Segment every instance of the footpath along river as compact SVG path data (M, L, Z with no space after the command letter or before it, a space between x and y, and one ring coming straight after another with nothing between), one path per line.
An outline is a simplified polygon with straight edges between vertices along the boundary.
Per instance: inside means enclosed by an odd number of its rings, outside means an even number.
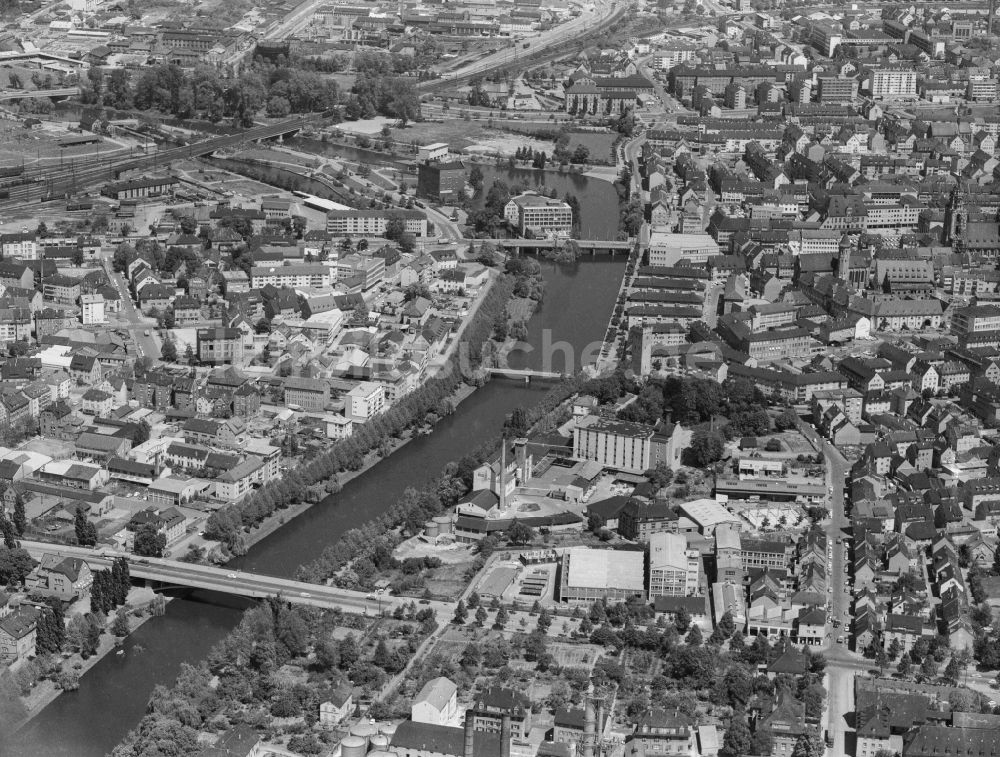
M0 744L0 757L103 757L140 721L154 685L172 685L182 662L197 662L236 625L247 602L216 593L195 590L169 603L165 616L151 620L125 641L124 654L107 656L82 678L79 691L62 695L40 713L9 744ZM492 381L465 400L452 415L442 420L431 435L416 439L347 484L340 493L304 512L252 547L245 556L230 564L244 571L291 577L299 565L312 560L346 531L383 512L397 500L407 486L420 484L500 430L505 416L518 406L531 406L546 390L546 383L524 384L503 379ZM511 366L546 368L542 345L565 341L577 352L575 369L580 367L580 356L588 344L602 340L624 269L625 257L595 257L564 268L542 262L546 283L545 301L529 322L529 342L534 350L511 356ZM557 358L555 370L565 370L564 357Z

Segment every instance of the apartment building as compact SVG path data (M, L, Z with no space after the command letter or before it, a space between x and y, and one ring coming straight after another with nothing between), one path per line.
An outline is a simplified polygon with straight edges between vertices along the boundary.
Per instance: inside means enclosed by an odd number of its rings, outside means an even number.
M278 288L286 287L293 288L311 287L318 288L329 288L331 284L331 276L330 269L327 265L316 263L302 263L279 266L252 266L251 271L251 289L260 289L269 284Z
M917 99L917 72L909 67L899 66L872 68L868 75L869 92L872 97L878 99L893 99L912 98Z
M363 422L382 412L385 408L385 390L381 384L370 382L361 382L345 395L345 414L351 420L357 422Z
M427 237L427 219L423 212L416 210L393 209L387 210L368 210L346 209L327 212L327 232L336 236L369 237L384 236L390 221L395 219L402 220L404 231L419 237Z
M244 357L244 343L242 330L232 328L207 328L197 330L196 335L197 347L196 351L198 358L202 363L211 365L230 364L242 364Z

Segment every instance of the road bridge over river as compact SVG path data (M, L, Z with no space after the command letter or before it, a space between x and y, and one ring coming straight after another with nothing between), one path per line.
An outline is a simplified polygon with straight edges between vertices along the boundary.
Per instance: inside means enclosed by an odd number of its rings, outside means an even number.
M160 590L172 588L190 588L207 590L251 598L279 596L290 602L330 609L338 608L353 613L375 614L392 611L396 606L414 600L386 595L378 595L297 581L289 579L162 558L143 558L114 551L22 540L21 545L37 560L44 554L53 554L84 559L93 570L109 568L116 556L128 556L130 577L152 582ZM453 603L433 602L428 605L437 612L453 611Z

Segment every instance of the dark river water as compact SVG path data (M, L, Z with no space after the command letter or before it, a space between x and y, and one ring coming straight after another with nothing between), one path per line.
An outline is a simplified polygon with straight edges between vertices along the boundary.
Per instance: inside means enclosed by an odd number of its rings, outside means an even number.
M107 656L82 678L79 691L61 695L20 732L11 744L0 744L1 757L101 757L109 752L142 717L151 691L156 684L172 685L182 662L197 662L236 625L247 602L211 592L193 591L168 603L166 616L151 620L125 641L124 654ZM465 400L453 415L440 421L432 435L418 438L346 485L342 492L300 515L250 549L249 554L230 564L245 570L291 578L299 565L312 560L346 531L387 510L408 486L421 484L498 431L506 415L519 406L531 406L546 390L546 384L496 379ZM542 347L548 342L564 342L578 351L603 337L622 276L625 258L589 257L571 267L543 263L547 285L545 301L529 323L529 341L536 350L512 355L511 366L545 368ZM573 362L580 367L579 352ZM557 360L555 370L565 369Z

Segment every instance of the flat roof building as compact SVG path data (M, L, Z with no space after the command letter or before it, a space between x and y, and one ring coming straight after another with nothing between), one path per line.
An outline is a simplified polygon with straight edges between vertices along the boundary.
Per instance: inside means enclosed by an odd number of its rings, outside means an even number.
M683 503L679 505L680 511L697 525L700 533L706 536L712 536L718 526L731 523L739 525L740 521L739 517L731 513L722 504L712 499L704 498Z
M572 547L562 555L559 600L564 601L591 601L602 599L621 601L644 594L644 579L645 557L643 551L625 551Z

